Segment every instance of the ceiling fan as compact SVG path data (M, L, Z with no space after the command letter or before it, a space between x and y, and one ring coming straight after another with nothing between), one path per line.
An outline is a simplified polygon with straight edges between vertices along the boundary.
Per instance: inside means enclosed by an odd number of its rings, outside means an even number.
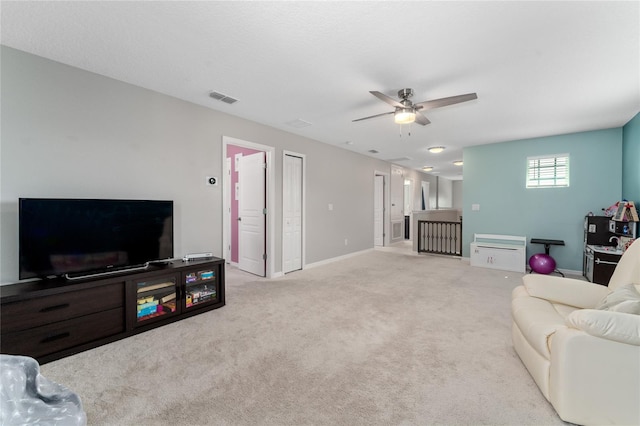
M415 122L424 126L431 122L421 112L423 111L477 99L476 93L472 93L443 98L416 103L412 103L409 98L413 97L413 90L409 88L398 90L398 95L400 102L378 91L370 91L370 93L385 102L395 107L394 111L384 113L353 120L353 122L365 120L381 116L393 114L395 123L400 124L407 124Z

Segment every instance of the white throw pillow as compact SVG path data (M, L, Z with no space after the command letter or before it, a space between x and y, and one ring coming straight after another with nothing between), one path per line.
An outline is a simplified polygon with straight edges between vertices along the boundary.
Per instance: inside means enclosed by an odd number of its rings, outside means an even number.
M607 295L595 309L640 315L640 294L634 284L628 284L618 288Z
M593 336L604 338L609 340L633 345L640 346L640 316L618 312L605 311L593 309L577 309L566 317L566 324L570 327L581 330Z

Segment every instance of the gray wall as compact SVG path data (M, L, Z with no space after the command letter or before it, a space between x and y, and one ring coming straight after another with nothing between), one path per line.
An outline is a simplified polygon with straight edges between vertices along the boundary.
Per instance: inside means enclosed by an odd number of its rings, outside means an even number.
M453 188L452 181L444 178L438 177L437 181L438 199L438 209L447 209L453 207Z
M19 197L127 198L175 200L175 257L192 252L212 251L216 256L222 256L222 186L205 186L205 176L222 176L222 135L275 147L276 187L275 272L281 272L282 150L307 154L307 192L306 263L309 264L373 247L373 178L375 170L390 171L390 164L167 96L2 46L2 75L0 170L0 284L16 281L18 277L17 201ZM326 211L329 203L335 205L332 212ZM350 245L343 245L346 237Z
M453 203L453 208L462 210L463 206L463 180L458 180L456 181L452 181Z

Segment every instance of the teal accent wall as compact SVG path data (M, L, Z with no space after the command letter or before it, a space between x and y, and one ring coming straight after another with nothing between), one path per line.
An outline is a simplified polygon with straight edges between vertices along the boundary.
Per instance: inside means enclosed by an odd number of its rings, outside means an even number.
M623 132L622 128L611 129L475 146L464 149L463 218L463 257L469 257L469 245L475 233L484 233L526 236L528 242L532 238L544 238L564 240L566 245L562 247L552 247L551 252L559 269L582 271L583 235L584 216L590 212L601 215L601 209L609 206L621 198L622 186L622 148ZM570 154L570 186L566 188L543 188L529 189L525 188L527 156ZM527 243L527 256L544 251L544 246ZM479 204L479 211L472 211L472 204Z
M635 117L628 122L623 128L622 172L622 198L630 201L634 201L636 206L640 206L640 112Z

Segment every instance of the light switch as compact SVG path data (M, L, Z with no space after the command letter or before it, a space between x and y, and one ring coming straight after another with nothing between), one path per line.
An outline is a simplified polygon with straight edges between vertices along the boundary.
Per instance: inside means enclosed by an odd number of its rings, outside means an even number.
M472 204L472 211L479 211L480 209L480 205L478 204Z
M328 210L331 211L333 210L333 204L329 203L331 204L328 204Z

